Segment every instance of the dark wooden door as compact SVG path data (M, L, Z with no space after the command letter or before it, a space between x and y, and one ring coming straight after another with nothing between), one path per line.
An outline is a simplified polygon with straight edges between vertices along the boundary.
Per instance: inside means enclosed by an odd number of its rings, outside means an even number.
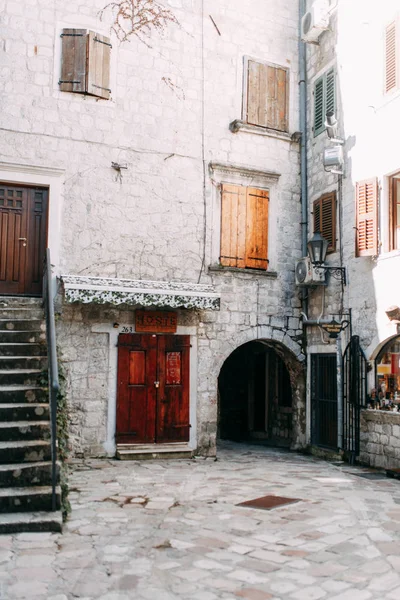
M337 385L337 363L336 355L332 354L313 354L311 357L311 407L312 413L311 436L314 445L336 450L338 446L338 408Z
M118 378L116 443L154 443L183 442L189 440L189 359L190 337L186 336L135 334L120 334L118 344Z
M0 294L13 295L41 295L42 291L43 264L47 242L47 225L48 191L43 188L31 188L0 183Z

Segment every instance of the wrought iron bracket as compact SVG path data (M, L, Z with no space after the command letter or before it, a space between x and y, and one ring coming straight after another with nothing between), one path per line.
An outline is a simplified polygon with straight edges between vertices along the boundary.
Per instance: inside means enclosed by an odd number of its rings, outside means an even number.
M341 281L345 286L347 282L346 275L346 267L333 267L318 265L319 266L314 266L315 272L319 274L323 274L328 273L337 280Z

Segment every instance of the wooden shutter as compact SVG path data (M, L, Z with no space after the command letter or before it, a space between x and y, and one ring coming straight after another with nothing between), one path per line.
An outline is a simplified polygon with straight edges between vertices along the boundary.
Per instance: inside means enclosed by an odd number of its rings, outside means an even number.
M106 37L90 31L88 37L88 72L87 93L96 96L106 99L110 99L110 58L111 48L110 39Z
M393 89L397 88L397 62L396 25L396 21L387 26L385 33L385 91L386 93Z
M316 136L324 130L324 82L323 77L316 81L314 89L314 135Z
M325 130L325 125L326 113L330 111L335 111L336 107L336 78L334 69L330 69L321 77L315 82L314 89L314 136L318 135Z
M281 131L287 131L288 127L287 109L288 101L288 73L286 69L281 68L249 60L248 65L247 115L247 122L251 124L270 128Z
M246 224L246 187L224 184L222 185L221 226L221 250L220 261L222 266L239 267L244 268L245 264L246 232L245 228Z
M249 268L264 269L268 269L268 210L269 192L266 190L261 190L253 188L247 188L246 201L246 244L245 267Z
M332 111L334 112L336 107L336 97L335 72L333 68L326 73L325 79L326 95L325 105L324 120L327 112Z
M324 195L313 204L314 232L320 232L323 237L329 241L328 252L334 252L336 249L336 192L332 192Z
M377 200L378 196L377 185L377 178L367 180L356 183L356 256L365 256L376 255L378 252L378 225Z
M59 83L61 91L82 93L86 93L86 77L87 55L87 31L84 29L64 29L61 35L62 41L62 56L61 75Z

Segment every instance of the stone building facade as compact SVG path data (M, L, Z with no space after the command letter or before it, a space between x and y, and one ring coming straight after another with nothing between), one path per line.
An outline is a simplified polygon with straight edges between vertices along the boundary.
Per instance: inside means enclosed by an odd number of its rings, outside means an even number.
M400 107L399 66L396 52L400 39L398 2L390 0L377 6L375 2L335 0L325 4L329 22L315 44L307 43L308 127L308 182L309 238L317 228L315 212L319 201L334 193L334 210L329 216L335 223L334 233L335 249L327 255L327 265L346 267L346 285L327 275L328 286L311 289L308 301L309 319L348 321L352 323L341 334L341 347L337 352L344 353L352 335L358 336L360 345L367 361L366 385L367 403L375 405L374 398L380 396L381 404L391 404L397 398L398 370L397 352L398 318L393 310L399 303L399 282L396 276L399 266L397 190L396 185L399 163L395 146L396 132L399 126L396 116ZM324 150L341 144L328 139L325 125L326 111L333 110L338 123L336 137L342 140L343 157L342 174L332 173L330 166L324 171L323 160ZM309 326L307 330L307 353L313 355L332 355L333 364L338 346L318 326ZM312 357L309 362L309 403L318 406L318 393L313 386ZM309 430L311 438L318 438L317 424L312 422L313 409L309 411ZM362 452L365 461L368 427L364 424L363 435L364 447ZM312 10L319 2L308 2L307 10ZM334 83L330 93L328 79L332 73ZM377 430L372 430L375 436L382 424L379 420ZM363 193L370 204L365 208Z
M251 364L240 383L251 386L249 373L254 366L269 383L248 394L259 397L256 408L242 407L248 423L241 435L257 432L262 439L271 438L268 402L277 402L287 389L281 413L288 415L282 431L274 431L275 438L285 437L287 445L298 448L306 445L305 380L300 301L294 282L294 261L301 257L299 171L298 120L298 2L267 0L244 3L237 0L223 0L216 5L206 0L166 2L175 19L167 21L161 36L152 28L121 42L115 29L115 15L102 0L55 0L50 8L45 0L29 0L29 13L21 2L8 1L1 24L5 28L2 71L7 83L3 86L1 121L3 140L0 181L19 189L48 190L48 237L58 294L58 346L66 378L73 453L114 456L118 398L118 346L121 334L136 335L136 311L140 309L174 312L177 318L176 335L190 336L189 392L187 451L215 455L221 408L218 385L221 369L234 351L246 344L242 360ZM254 191L267 202L268 253L262 268L234 266L221 259L222 196L232 185L238 195ZM108 52L109 80L94 84L88 65L89 84L84 94L75 80L62 80L69 67L65 61L71 36L88 36L89 52ZM248 114L256 101L251 95L251 68L281 79L272 102L279 102L280 92L286 96L272 123L255 124ZM260 355L277 363L283 378L278 380ZM157 440L151 439L150 451L156 452Z

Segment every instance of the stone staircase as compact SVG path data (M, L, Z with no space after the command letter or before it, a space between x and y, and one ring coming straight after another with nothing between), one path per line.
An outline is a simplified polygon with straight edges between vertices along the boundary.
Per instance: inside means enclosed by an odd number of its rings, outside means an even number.
M47 353L44 314L41 299L31 298L16 298L0 296L0 533L10 533L24 531L61 531L62 521L60 506L61 500L60 487L57 488L57 511L52 511L50 422L48 392L40 383L42 372L47 369Z

